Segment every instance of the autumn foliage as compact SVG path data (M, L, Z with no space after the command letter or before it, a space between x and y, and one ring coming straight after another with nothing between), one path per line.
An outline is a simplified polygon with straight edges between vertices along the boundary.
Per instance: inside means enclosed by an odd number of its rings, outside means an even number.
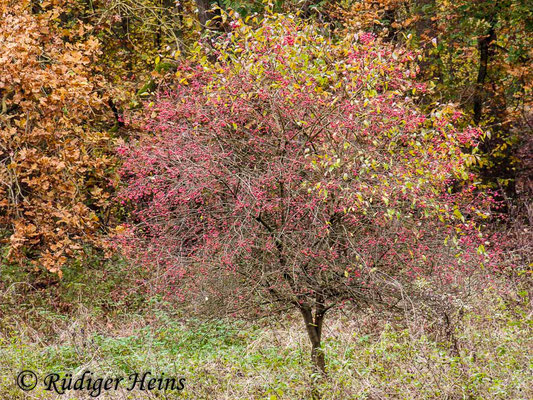
M293 18L272 14L261 20L235 18L230 24L232 32L195 49L196 62L179 64L175 84L147 107L145 137L118 150L124 159L121 175L125 185L119 197L123 205L130 208L133 222L117 240L127 255L162 272L161 291L183 297L201 292L208 298L220 296L219 286L205 282L231 282L229 303L240 304L251 299L284 309L293 307L301 312L312 344L315 364L322 371L325 363L319 348L325 312L347 302L362 307L383 307L388 310L410 308L412 299L420 298L443 304L436 288L445 285L449 294L465 285L465 278L484 274L496 260L487 255L489 244L480 232L478 223L487 218L490 199L480 195L467 168L476 152L479 129L457 130L453 123L460 115L448 106L425 116L411 97L426 86L414 83L416 72L411 53L383 44L370 34L350 36L337 44L320 35L314 28Z
M9 259L23 263L28 260L53 272L59 272L69 257L75 256L85 242L101 246L97 233L101 226L101 218L105 219L109 198L109 178L114 161L109 154L110 138L102 129L108 112L104 90L104 83L95 64L100 54L99 42L87 33L88 29L80 22L75 30L62 29L60 22L64 11L60 3L34 13L31 1L2 2L0 32L0 156L0 232L9 244Z
M480 127L487 133L480 146L482 157L477 158L473 169L488 187L504 189L513 200L509 202L508 207L529 207L527 198L531 196L531 106L532 102L531 77L532 40L531 7L527 2L519 0L487 1L471 0L462 1L436 0L409 1L379 0L324 2L324 11L338 28L340 35L365 29L375 32L389 41L416 48L421 51L422 80L431 82L435 89L425 94L426 103L453 101L464 113L464 120Z
M88 363L106 373L139 367L170 367L181 359L184 373L211 364L180 394L211 398L222 388L226 398L427 398L509 398L526 395L527 358L522 349L528 340L533 212L532 155L531 6L520 0L0 0L0 340L7 363L45 368L51 362L82 374L88 359L78 347L97 350ZM309 339L313 371L309 378L301 379L309 364L301 360L301 336L292 331L299 324ZM65 352L35 351L53 335L68 352L72 343L77 357L63 357ZM22 380L0 373L12 383L0 389L0 398L19 398ZM263 369L273 376L253 380ZM221 378L216 389L208 376Z

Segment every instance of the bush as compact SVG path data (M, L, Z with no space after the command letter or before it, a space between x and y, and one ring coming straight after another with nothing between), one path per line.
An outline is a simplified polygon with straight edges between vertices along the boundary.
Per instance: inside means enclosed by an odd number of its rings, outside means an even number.
M219 312L249 307L249 301L269 304L269 311L295 308L301 312L313 347L312 356L319 370L326 368L320 348L324 316L329 309L351 302L358 307L406 311L417 298L444 307L452 293L464 285L467 278L498 261L487 254L488 245L475 222L488 217L486 207L491 201L476 192L473 177L466 172L470 156L460 150L468 146L475 155L479 131L471 128L457 132L452 123L459 116L448 107L426 117L409 96L425 87L411 81L415 74L410 53L384 45L368 33L335 43L321 36L316 29L289 16L267 15L261 22L233 20L231 34L211 39L210 46L196 48L196 62L179 65L176 84L149 106L146 128L153 133L135 144L119 149L124 158L122 202L131 206L134 223L121 237L122 248L139 262L157 268L162 290L184 298L191 293L203 298L225 298ZM446 296L439 297L436 286L446 287Z

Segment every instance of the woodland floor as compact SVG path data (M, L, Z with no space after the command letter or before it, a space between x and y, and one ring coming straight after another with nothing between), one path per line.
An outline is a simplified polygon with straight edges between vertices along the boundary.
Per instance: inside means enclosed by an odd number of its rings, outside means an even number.
M28 284L30 278L17 268L3 265L0 300L0 399L91 399L87 391L70 391L62 396L44 390L43 384L26 394L16 386L15 377L19 371L30 369L39 374L91 371L95 377L127 376L133 372L146 372L186 378L184 391L128 391L126 384L117 391L102 391L99 399L311 399L312 381L308 341L298 315L252 324L248 322L231 320L203 321L189 317L158 298L147 299L135 293L122 300L111 300L110 291L120 283L120 274L105 274L95 266L78 266L68 270L60 283L44 288L37 288ZM382 322L370 315L354 317L339 313L329 316L324 343L328 367L328 377L316 386L324 399L533 399L531 372L531 319L525 293L519 291L512 302L505 301L488 290L465 305L466 313L455 331L461 354L455 357L449 343L437 334L420 330L415 321L404 325Z

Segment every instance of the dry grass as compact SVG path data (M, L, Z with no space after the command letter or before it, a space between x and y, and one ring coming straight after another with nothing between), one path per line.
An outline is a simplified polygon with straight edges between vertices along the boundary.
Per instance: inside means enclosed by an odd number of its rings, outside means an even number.
M117 263L104 269L81 265L65 271L63 282L39 289L30 283L34 278L14 267L1 265L0 298L0 399L90 399L88 392L71 391L62 396L43 390L42 383L35 390L25 393L16 386L15 377L20 370L31 369L41 376L51 372L79 374L90 369L95 377L127 376L133 372L151 371L154 375L186 376L185 390L181 392L128 391L125 384L117 391L102 392L98 399L232 399L310 399L314 383L323 400L364 399L491 399L514 400L533 398L531 367L532 339L529 291L517 288L504 298L489 289L471 298L463 306L464 316L454 321L454 334L459 350L457 355L448 337L439 329L414 318L408 321L386 320L378 315L338 313L327 316L323 341L328 367L328 378L315 384L311 372L309 343L298 314L251 323L232 319L214 320L196 319L156 297L151 298L132 290L132 271ZM127 296L114 299L111 295L121 284L129 291Z
M45 335L22 320L18 320L17 330L1 337L0 398L13 399L43 399L66 398L38 389L25 394L14 385L14 374L23 369L31 369L39 373L92 371L96 377L127 375L133 371L141 372L148 371L186 377L186 389L182 392L150 392L128 391L123 387L117 391L103 392L98 399L175 399L310 399L312 383L308 341L297 314L260 326L232 320L204 322L197 320L185 320L170 315L155 303L141 314L117 316L115 321L97 317L81 306L66 319L58 321L55 314L41 315L42 319L53 318L56 322ZM505 304L488 291L477 298L456 328L456 336L461 350L459 356L454 356L448 344L430 332L425 332L414 324L401 327L378 320L372 316L351 317L340 314L330 316L326 329L324 346L329 370L328 378L317 385L323 399L527 399L533 398L530 364L531 337L530 318L525 303ZM70 391L68 399L91 398L87 393Z

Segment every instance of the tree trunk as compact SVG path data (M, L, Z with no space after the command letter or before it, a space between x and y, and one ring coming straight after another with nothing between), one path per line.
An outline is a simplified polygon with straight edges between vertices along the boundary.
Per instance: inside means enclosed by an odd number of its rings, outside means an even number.
M473 102L473 120L477 126L480 122L482 117L484 84L487 74L491 43L496 40L496 36L494 26L491 26L487 35L483 36L478 39L479 59L479 66Z
M210 11L214 2L210 0L195 0L196 5L198 9L198 18L203 30L206 29L208 22L216 16L221 14L217 12ZM209 26L210 29L221 30L220 21L217 21L213 26Z
M325 362L325 358L323 350L321 347L321 343L320 340L312 343L312 350L311 354L312 360L316 370L322 375L326 374Z
M438 33L435 25L435 21L431 18L435 13L435 0L422 0L412 3L415 7L410 11L418 17L414 25L415 30L418 36L422 39L424 46L428 43L430 38L436 37Z
M325 356L321 344L322 329L325 312L323 306L318 306L313 319L312 311L309 306L304 306L300 308L306 327L307 332L312 346L311 355L314 370L321 376L325 376L326 374Z
M433 74L430 67L441 55L430 55L431 44L431 40L437 37L439 33L436 23L432 18L436 11L435 10L436 7L435 0L421 0L416 2L412 3L411 14L416 16L417 20L414 24L414 29L419 39L419 44L424 53L425 57L419 63L421 70L425 76L424 79L432 76ZM440 70L437 75L441 75Z
M181 28L183 21L183 5L181 1L177 4L175 0L162 0L162 7L165 15L164 20L168 22L171 27L171 31L174 37L172 38L178 42L178 39L182 37L182 33Z

